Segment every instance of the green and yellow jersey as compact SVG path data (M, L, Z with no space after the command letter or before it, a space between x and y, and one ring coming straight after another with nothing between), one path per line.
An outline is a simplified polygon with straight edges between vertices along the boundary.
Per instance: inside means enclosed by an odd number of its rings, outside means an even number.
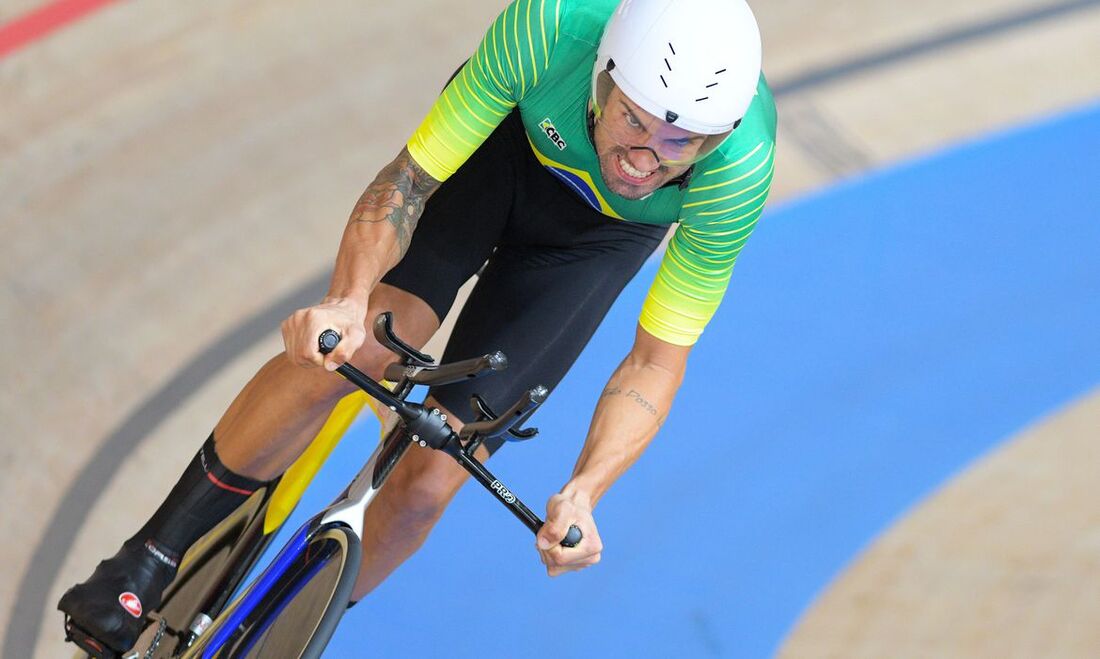
M693 345L723 299L736 259L763 210L773 174L776 118L773 100L763 75L745 119L720 148L696 165L687 187L667 186L640 200L628 200L609 191L603 182L595 150L589 138L587 122L592 73L600 36L618 0L514 0L493 24L474 55L447 86L406 146L416 162L438 181L446 180L482 143L511 110L518 106L532 149L538 160L596 210L615 219L652 224L679 223L646 299L639 322L648 333L676 345Z

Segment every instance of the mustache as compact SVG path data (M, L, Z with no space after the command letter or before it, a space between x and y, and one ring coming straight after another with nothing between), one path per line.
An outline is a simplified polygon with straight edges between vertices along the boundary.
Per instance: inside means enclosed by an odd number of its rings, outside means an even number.
M607 152L607 157L615 156L613 157L623 156L629 163L629 158L626 157L629 155L629 150L624 147L615 144L611 151ZM658 159L658 167L652 171L654 175L666 173L670 170L668 167Z

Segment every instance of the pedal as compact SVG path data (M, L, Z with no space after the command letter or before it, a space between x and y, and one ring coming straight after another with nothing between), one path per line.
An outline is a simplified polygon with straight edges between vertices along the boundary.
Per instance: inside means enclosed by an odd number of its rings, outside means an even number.
M64 624L66 636L66 640L72 642L94 659L121 659L121 657L112 649L103 644L77 625L66 614Z
M74 623L69 616L65 617L66 640L72 642L94 659L152 659L164 636L167 626L166 621L161 617L152 615L148 624L138 639L133 648L120 655L96 639L89 633Z

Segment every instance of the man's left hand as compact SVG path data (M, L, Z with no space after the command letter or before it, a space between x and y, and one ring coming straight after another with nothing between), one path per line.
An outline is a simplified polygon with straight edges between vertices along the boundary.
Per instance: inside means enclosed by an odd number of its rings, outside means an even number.
M552 577L589 567L599 562L602 550L602 545L592 513L591 505L581 497L558 494L551 497L547 505L547 514L545 523L537 536L536 546L542 561L546 566L548 575ZM583 538L577 546L572 548L563 547L559 544L565 537L571 525L575 525L583 532Z

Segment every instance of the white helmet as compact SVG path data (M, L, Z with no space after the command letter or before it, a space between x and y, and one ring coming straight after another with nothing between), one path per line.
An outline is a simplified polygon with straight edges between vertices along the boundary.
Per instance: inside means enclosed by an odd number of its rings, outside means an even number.
M745 0L622 0L607 24L598 48L593 80L593 99L600 103L597 81L605 71L628 98L649 113L685 130L706 135L728 135L740 122L754 97L761 69L761 40L756 20Z

